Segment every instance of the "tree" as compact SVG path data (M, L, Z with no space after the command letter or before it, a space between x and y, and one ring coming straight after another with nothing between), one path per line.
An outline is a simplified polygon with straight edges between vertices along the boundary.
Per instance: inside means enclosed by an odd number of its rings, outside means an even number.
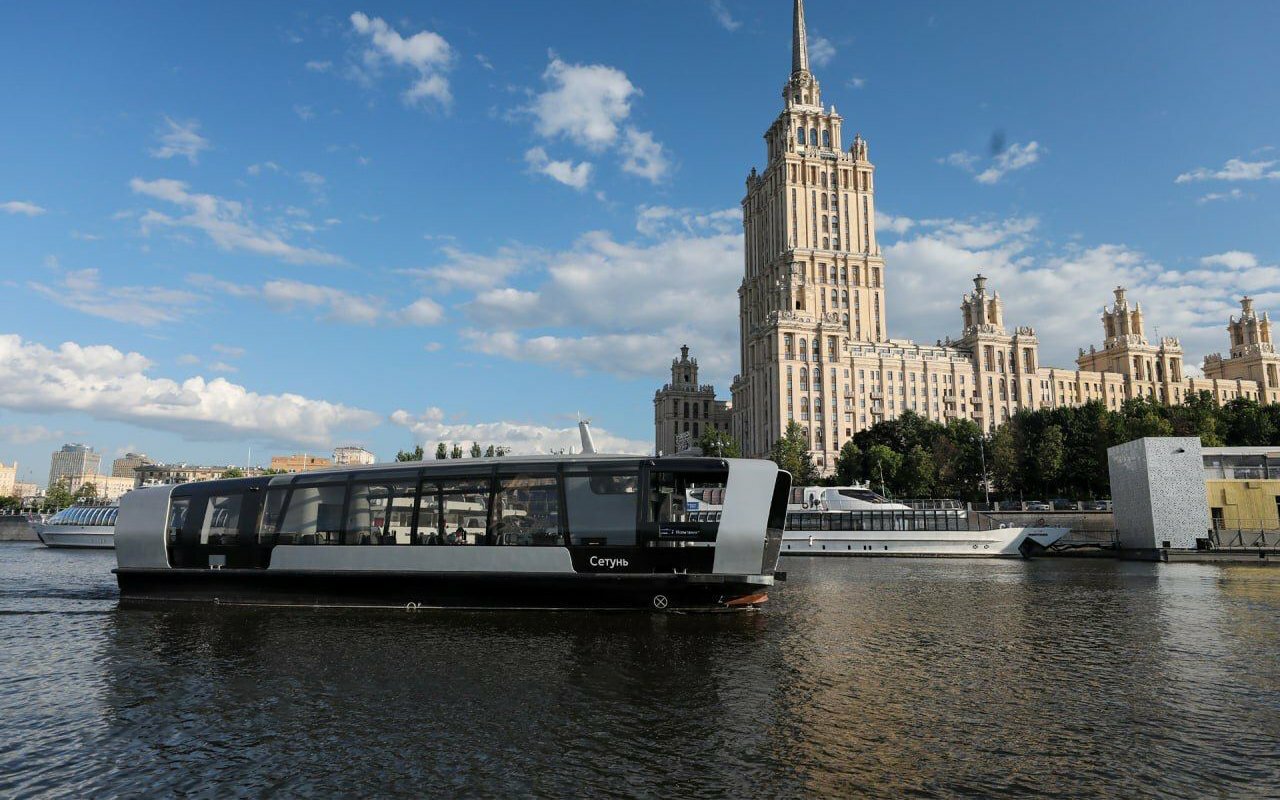
M271 476L276 475L287 474L287 470L271 468L261 469L261 475L266 476Z
M460 444L455 443L452 448L450 452L450 459L462 459L464 452Z
M424 460L425 454L423 446L418 443L412 451L406 451L402 450L397 452L395 459L398 462L407 462L420 461Z
M893 494L893 489L890 482L895 480L898 471L902 464L903 456L886 445L882 444L875 444L870 447L864 457L864 473L867 477L869 483L873 486L878 482L882 493Z
M477 441L473 441L473 443L470 449L470 457L475 458L481 457L483 451L481 447Z
M92 482L86 482L80 486L72 496L76 502L82 502L91 503L98 501L98 492L96 484Z
M711 428L707 428L703 433L697 444L705 455L726 458L741 458L741 450L738 442L728 433Z
M497 446L495 449L495 457L503 457L511 452L511 447L507 446Z
M439 442L435 452L435 458L438 460L443 460L447 458L448 452L445 442Z
M52 485L46 490L44 502L45 507L58 510L68 507L74 502L74 500L68 488L68 484L65 478Z
M244 471L236 467L230 467L219 476L224 479L240 478L244 477Z
M850 439L841 447L836 462L836 479L838 485L851 485L859 481L861 477L861 452L854 441Z
M1048 425L1040 435L1033 462L1035 466L1038 494L1048 497L1058 494L1065 455L1065 437L1061 428L1056 425Z
M491 444L487 446L484 454L486 458L492 458L496 457L495 446Z
M13 509L20 508L22 504L22 499L15 496L0 496L0 508L9 509Z
M783 436L774 443L770 450L770 458L782 469L791 473L793 485L800 486L812 485L816 482L817 474L811 458L807 431L795 421L791 419Z

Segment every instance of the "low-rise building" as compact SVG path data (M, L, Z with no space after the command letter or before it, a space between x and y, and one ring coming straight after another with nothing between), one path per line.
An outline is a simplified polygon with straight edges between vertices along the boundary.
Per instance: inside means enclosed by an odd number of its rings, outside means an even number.
M127 453L123 456L112 461L112 477L135 479L136 475L136 469L141 466L156 463L145 454Z
M376 455L361 446L344 446L333 449L333 464L338 466L351 465L371 465L377 462Z
M270 469L293 473L309 471L333 466L333 461L327 458L302 454L294 454L283 456L271 456Z
M174 484L217 479L229 471L238 469L246 476L261 474L261 470L256 468L248 470L228 465L224 466L206 466L190 465L185 464L149 464L138 467L135 471L135 487Z
M87 484L92 484L96 490L96 496L98 500L113 502L119 499L119 497L135 488L135 479L131 477L119 477L101 474L75 474L64 477L68 491L74 494Z
M29 482L20 482L15 482L11 496L17 497L25 501L29 501L39 496L39 488L37 484Z

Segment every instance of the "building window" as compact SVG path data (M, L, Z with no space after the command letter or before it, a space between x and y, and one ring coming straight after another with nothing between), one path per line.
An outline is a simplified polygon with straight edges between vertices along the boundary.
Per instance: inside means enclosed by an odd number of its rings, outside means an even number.
M804 128L798 126L796 131L797 135L797 142L800 146L805 144L805 137Z
M822 133L822 139L824 147L830 147L831 145L830 133L826 129Z
M810 128L810 144L816 146L818 143L818 134L816 128Z

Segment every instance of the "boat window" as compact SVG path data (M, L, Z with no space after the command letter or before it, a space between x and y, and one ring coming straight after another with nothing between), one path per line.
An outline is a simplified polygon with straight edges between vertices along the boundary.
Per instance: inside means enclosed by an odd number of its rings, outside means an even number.
M191 498L184 497L182 498L173 498L170 505L169 519L167 529L167 536L169 544L175 544L184 527Z
M104 524L111 526L114 526L117 520L119 508L117 507L112 507L109 512L107 519Z
M697 521L690 516L697 512L697 503L687 499L692 494L708 495L726 489L728 477L727 468L704 470L657 470L650 472L647 497L643 521L646 529L660 540L691 540L714 541L720 521Z
M349 544L410 544L413 531L413 509L416 492L416 480L407 482L357 483L352 485L348 505L344 543Z
M342 484L323 486L295 486L288 501L277 539L277 544L339 544L345 488Z
M635 473L608 473L593 472L583 475L565 475L565 494L571 545L635 546L636 542L636 518L639 494L639 476Z
M285 500L288 494L288 485L277 488L273 488L269 490L262 508L261 516L257 529L259 544L264 545L271 545L275 543L275 538L281 522L281 515L284 509Z
M560 509L558 480L554 475L517 475L502 478L494 498L492 520L493 527L491 541L499 545L538 546L563 546L564 542L560 530Z
M229 495L227 496L213 496L208 498L200 536L200 543L211 545L234 545L238 537L242 495Z
M438 506L436 511L442 519L443 527L438 540L447 545L483 545L487 543L486 536L490 487L489 476L460 478L424 484L424 495L428 492L427 485L433 486L432 493L436 495Z

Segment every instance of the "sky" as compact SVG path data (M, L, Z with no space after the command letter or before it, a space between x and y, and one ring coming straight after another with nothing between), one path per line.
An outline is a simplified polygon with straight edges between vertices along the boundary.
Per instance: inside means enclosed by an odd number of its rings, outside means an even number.
M578 414L590 418L602 449L644 453L653 447L653 393L669 376L670 360L686 342L723 398L737 367L737 288L742 276L741 199L748 170L765 166L762 135L779 112L791 62L789 0L651 0L647 3L435 1L412 3L53 3L0 5L4 124L0 124L0 461L20 463L20 478L44 482L51 452L66 441L87 442L109 460L128 450L185 463L264 463L270 455L363 444L385 460L416 442L480 441L532 452L575 445ZM891 336L929 342L959 334L959 300L979 270L1003 296L1007 324L1036 326L1045 366L1073 367L1077 348L1101 343L1100 312L1118 283L1145 309L1149 335L1180 336L1189 368L1226 346L1225 323L1246 291L1265 309L1280 309L1280 9L1272 2L977 3L808 0L811 59L826 102L867 139L875 167Z

